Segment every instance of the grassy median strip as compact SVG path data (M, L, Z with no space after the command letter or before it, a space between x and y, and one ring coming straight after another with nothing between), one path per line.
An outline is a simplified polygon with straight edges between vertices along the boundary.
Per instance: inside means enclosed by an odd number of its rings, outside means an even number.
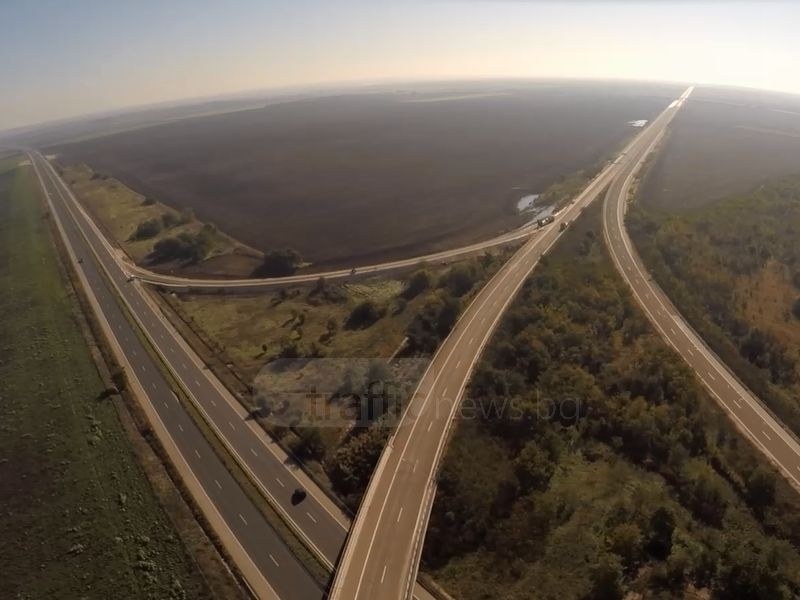
M37 197L37 186L29 167L19 167L21 156L0 160L0 333L0 503L3 507L3 541L0 545L3 576L0 580L0 597L156 597L160 598L209 597L209 592L157 500L130 446L112 401L100 398L104 387L77 322L75 308L56 259Z

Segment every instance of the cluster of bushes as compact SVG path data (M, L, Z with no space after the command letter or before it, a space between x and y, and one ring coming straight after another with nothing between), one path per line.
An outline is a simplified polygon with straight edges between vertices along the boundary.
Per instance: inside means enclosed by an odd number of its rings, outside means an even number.
M788 487L744 440L702 390L690 370L652 331L607 258L599 231L599 207L594 207L567 233L548 261L526 284L504 318L470 384L458 428L443 466L424 551L424 561L456 596L523 598L533 588L544 597L623 598L627 593L681 598L693 587L706 589L715 597L756 598L789 598L800 592L800 504Z
M171 229L177 226L190 223L194 217L191 209L185 209L181 213L167 212L158 217L151 218L140 223L134 233L132 239L137 240L141 240L153 238L165 230ZM144 202L145 205L154 204L154 199L146 198Z
M387 367L382 361L377 361L363 374L348 373L339 391L340 398L348 396L353 389L360 388L353 382L365 380L360 389L381 390L392 397L375 393L357 398L358 426L353 428L334 452L326 458L324 466L335 490L350 507L355 510L390 432L385 423L385 413L400 408L412 391L412 381L393 381ZM410 275L404 288L395 300L395 313L404 310L405 303L426 294L421 308L412 319L406 331L407 341L404 352L413 355L433 353L455 324L461 309L461 298L486 280L496 260L487 254L483 259L451 267L436 281L427 268L421 268ZM345 323L347 329L360 329L369 327L386 315L388 306L371 299L366 299L355 306ZM312 292L316 296L330 292L322 280ZM337 326L335 322L328 327L327 339L335 333Z
M288 248L269 251L265 254L263 262L256 274L263 277L282 277L294 274L302 264L302 258L298 251Z
M213 226L207 224L197 233L182 232L175 236L165 238L156 242L149 257L152 263L158 263L176 260L192 263L198 262L204 259L213 247L215 230Z
M325 461L324 468L338 494L354 512L357 508L361 495L367 484L391 430L384 422L387 415L395 415L403 396L410 392L407 387L396 380L389 366L383 360L373 360L363 372L349 371L345 373L337 394L340 400L350 398L356 405L357 416L356 425L341 445Z
M436 283L436 289L431 291L421 311L414 317L406 332L409 351L416 354L428 354L434 352L455 325L462 309L461 298L475 289L477 284L485 282L494 259L487 254L480 262L473 261L457 265L447 270ZM409 280L404 293L404 297L413 297L432 286L432 279L429 273L423 269L415 273Z
M132 237L135 240L141 240L153 238L162 232L162 225L160 220L155 218L151 218L139 224Z

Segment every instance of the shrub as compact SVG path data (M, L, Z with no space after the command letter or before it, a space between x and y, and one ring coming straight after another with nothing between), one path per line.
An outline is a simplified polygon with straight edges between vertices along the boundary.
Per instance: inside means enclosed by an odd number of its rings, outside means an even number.
M310 458L318 460L324 456L325 452L325 447L318 429L314 427L298 427L295 432L298 437L290 443L290 448L295 455L302 458Z
M750 475L746 481L746 498L751 507L753 507L757 514L762 514L764 510L774 502L776 481L773 472L763 466L758 466Z
M415 272L409 279L401 295L404 299L409 300L417 296L422 292L429 288L431 284L431 276L427 270L422 269Z
M385 315L385 308L378 306L374 301L367 299L357 305L352 311L345 324L348 329L363 329L369 327Z
M161 221L164 229L170 229L176 226L181 223L181 218L176 214L172 212L167 212L169 213L164 213L161 217Z
M409 340L409 349L413 352L433 352L441 341L448 335L457 320L460 310L460 301L446 294L430 299L420 312L414 318L409 325L406 334Z
M184 260L192 262L197 262L205 258L211 248L212 242L209 236L202 231L195 235L185 232L176 236L163 239L156 242L149 258L154 262L163 262L173 260Z
M133 239L140 240L148 239L154 237L160 233L162 229L161 222L157 219L153 218L140 223L133 235Z
M273 250L266 253L261 267L259 271L260 274L267 277L279 277L291 275L296 272L302 262L302 257L298 252L289 248L284 249Z
M449 270L441 279L440 286L448 289L453 296L458 297L462 296L471 290L476 281L476 275L475 270L464 265L459 265Z

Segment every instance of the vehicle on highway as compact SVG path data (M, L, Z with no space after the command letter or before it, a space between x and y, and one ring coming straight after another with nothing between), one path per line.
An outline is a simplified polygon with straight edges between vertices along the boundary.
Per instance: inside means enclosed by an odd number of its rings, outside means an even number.
M307 492L303 488L299 487L294 489L291 498L292 504L295 505L300 504L307 496Z
M554 222L554 217L552 215L548 215L548 216L541 218L537 220L537 224L539 228L551 223Z

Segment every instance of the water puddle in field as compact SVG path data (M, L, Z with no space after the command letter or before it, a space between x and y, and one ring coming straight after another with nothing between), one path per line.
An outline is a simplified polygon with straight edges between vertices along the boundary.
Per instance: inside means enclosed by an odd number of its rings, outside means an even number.
M533 209L536 201L540 196L537 194L529 194L521 198L517 203L517 209L520 213L529 211Z
M536 202L540 199L540 194L528 194L519 199L516 206L519 213L529 216L530 220L523 225L523 227L537 222L538 219L544 218L553 215L555 211L555 205L537 205Z

